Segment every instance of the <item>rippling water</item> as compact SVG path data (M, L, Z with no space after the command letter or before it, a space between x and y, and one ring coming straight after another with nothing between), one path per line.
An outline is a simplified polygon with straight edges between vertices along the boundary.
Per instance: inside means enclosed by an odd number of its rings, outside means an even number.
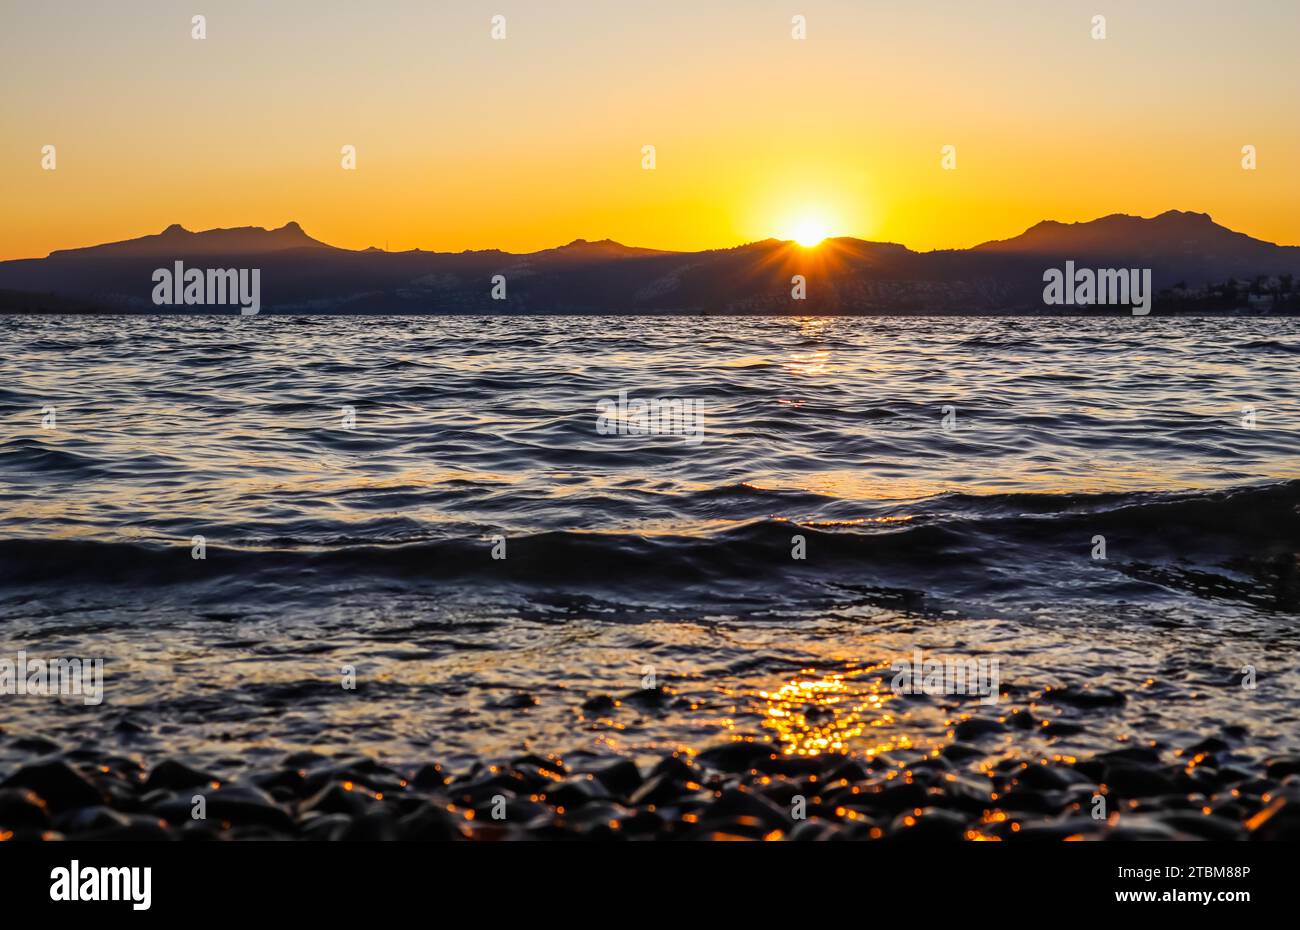
M106 703L10 701L13 731L63 734L143 753L155 748L213 757L349 745L398 760L533 748L642 750L715 741L725 733L764 734L793 750L927 746L947 740L960 700L899 703L888 690L889 663L919 647L938 654L996 656L1012 696L1057 683L1102 682L1130 696L1124 708L1092 716L1068 749L1112 748L1116 740L1182 741L1231 723L1247 727L1262 750L1296 742L1300 592L1300 325L1293 319L184 318L0 318L0 638L5 652L106 657ZM703 405L704 440L599 434L596 405L624 389L630 398L685 397ZM635 696L648 673L667 689L649 705ZM581 708L595 695L630 696L610 712ZM1007 751L1061 750L1020 735ZM1238 687L1244 665L1258 668L1259 688ZM356 690L340 686L342 666L356 668ZM192 558L193 537L205 537L206 559Z

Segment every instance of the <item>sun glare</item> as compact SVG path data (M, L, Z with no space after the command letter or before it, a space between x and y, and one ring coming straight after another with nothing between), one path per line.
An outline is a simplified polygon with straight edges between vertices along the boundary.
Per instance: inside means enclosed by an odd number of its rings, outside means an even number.
M829 234L829 228L825 221L817 217L803 217L790 224L787 234L783 238L791 239L804 248L811 248L820 244Z

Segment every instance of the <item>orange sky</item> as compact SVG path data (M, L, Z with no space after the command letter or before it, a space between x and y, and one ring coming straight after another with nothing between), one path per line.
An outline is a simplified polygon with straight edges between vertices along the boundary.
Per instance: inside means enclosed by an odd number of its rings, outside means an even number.
M723 247L809 227L922 248L963 247L1016 234L1041 219L1082 220L1118 211L1151 216L1169 208L1208 212L1224 225L1273 241L1300 245L1299 5L1283 0L1106 2L1106 39L1090 37L1096 3L927 0L771 2L764 0L490 3L204 2L208 38L191 39L192 3L140 0L127 5L68 2L6 10L0 37L0 203L0 258L39 256L58 249L155 233L176 221L191 229L300 222L315 237L343 247L535 250L581 237L678 250ZM792 13L807 16L807 40L791 39ZM344 144L358 147L357 171L339 167ZM507 39L490 38L492 14L507 15ZM41 170L41 147L57 145L57 170ZM1258 169L1242 170L1241 147L1257 146ZM941 168L941 146L956 145L957 170ZM644 144L657 148L656 170L641 169Z

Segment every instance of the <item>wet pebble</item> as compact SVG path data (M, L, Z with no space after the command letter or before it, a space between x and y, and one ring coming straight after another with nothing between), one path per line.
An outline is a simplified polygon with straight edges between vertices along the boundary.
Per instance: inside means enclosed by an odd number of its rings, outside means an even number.
M189 760L165 758L146 770L135 757L89 745L20 766L0 786L0 828L9 839L247 840L412 841L552 839L621 840L956 840L966 838L1053 841L1069 839L1148 840L1300 839L1300 757L1277 753L1265 761L1215 735L1175 750L1154 744L1126 744L1081 760L1023 759L1007 741L982 739L1029 722L1036 737L1046 730L1015 713L1002 720L979 715L952 722L956 740L943 747L899 747L867 757L787 754L771 743L749 738L659 756L644 768L632 759L585 750L566 757L530 751L509 761L471 760L456 767L404 763L400 769L354 754L293 753L262 767L255 758L215 763L223 778ZM1091 819L1093 797L1108 794L1108 819Z
M55 812L104 803L104 794L84 776L65 762L57 759L24 766L0 783L0 787L13 788L27 788L36 794Z
M155 766L144 783L145 791L156 789L181 790L205 786L219 780L211 774L190 767L178 761L167 759Z
M2 788L0 792L0 829L11 830L25 828L44 829L49 825L50 820L44 800L34 792L25 788Z
M1001 732L1006 729L1005 725L999 721L991 718L981 717L971 717L957 723L954 728L954 735L958 741L969 741L990 734Z

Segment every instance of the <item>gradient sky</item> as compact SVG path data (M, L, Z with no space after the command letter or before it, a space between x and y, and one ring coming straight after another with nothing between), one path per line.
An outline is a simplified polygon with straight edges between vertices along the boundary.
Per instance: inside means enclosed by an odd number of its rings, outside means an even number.
M581 237L672 249L725 247L770 236L790 237L803 216L818 218L830 234L896 241L919 249L963 247L1016 234L1041 219L1084 220L1115 212L1151 215L1171 208L1208 212L1224 225L1276 242L1300 245L1300 3L1295 0L950 0L547 0L374 0L218 0L26 3L0 0L0 260L153 233L176 221L191 229L300 222L315 237L344 247L535 250ZM358 171L340 169L342 145L358 146ZM493 13L509 18L505 42L488 36ZM194 12L209 18L205 42L189 37ZM790 39L791 16L807 16L808 40ZM957 146L958 170L941 170L940 148ZM1258 171L1241 170L1244 144L1258 147ZM40 169L44 144L57 145L58 170ZM657 146L657 170L641 170L643 144ZM1090 38L1091 17L1106 14L1108 38Z

